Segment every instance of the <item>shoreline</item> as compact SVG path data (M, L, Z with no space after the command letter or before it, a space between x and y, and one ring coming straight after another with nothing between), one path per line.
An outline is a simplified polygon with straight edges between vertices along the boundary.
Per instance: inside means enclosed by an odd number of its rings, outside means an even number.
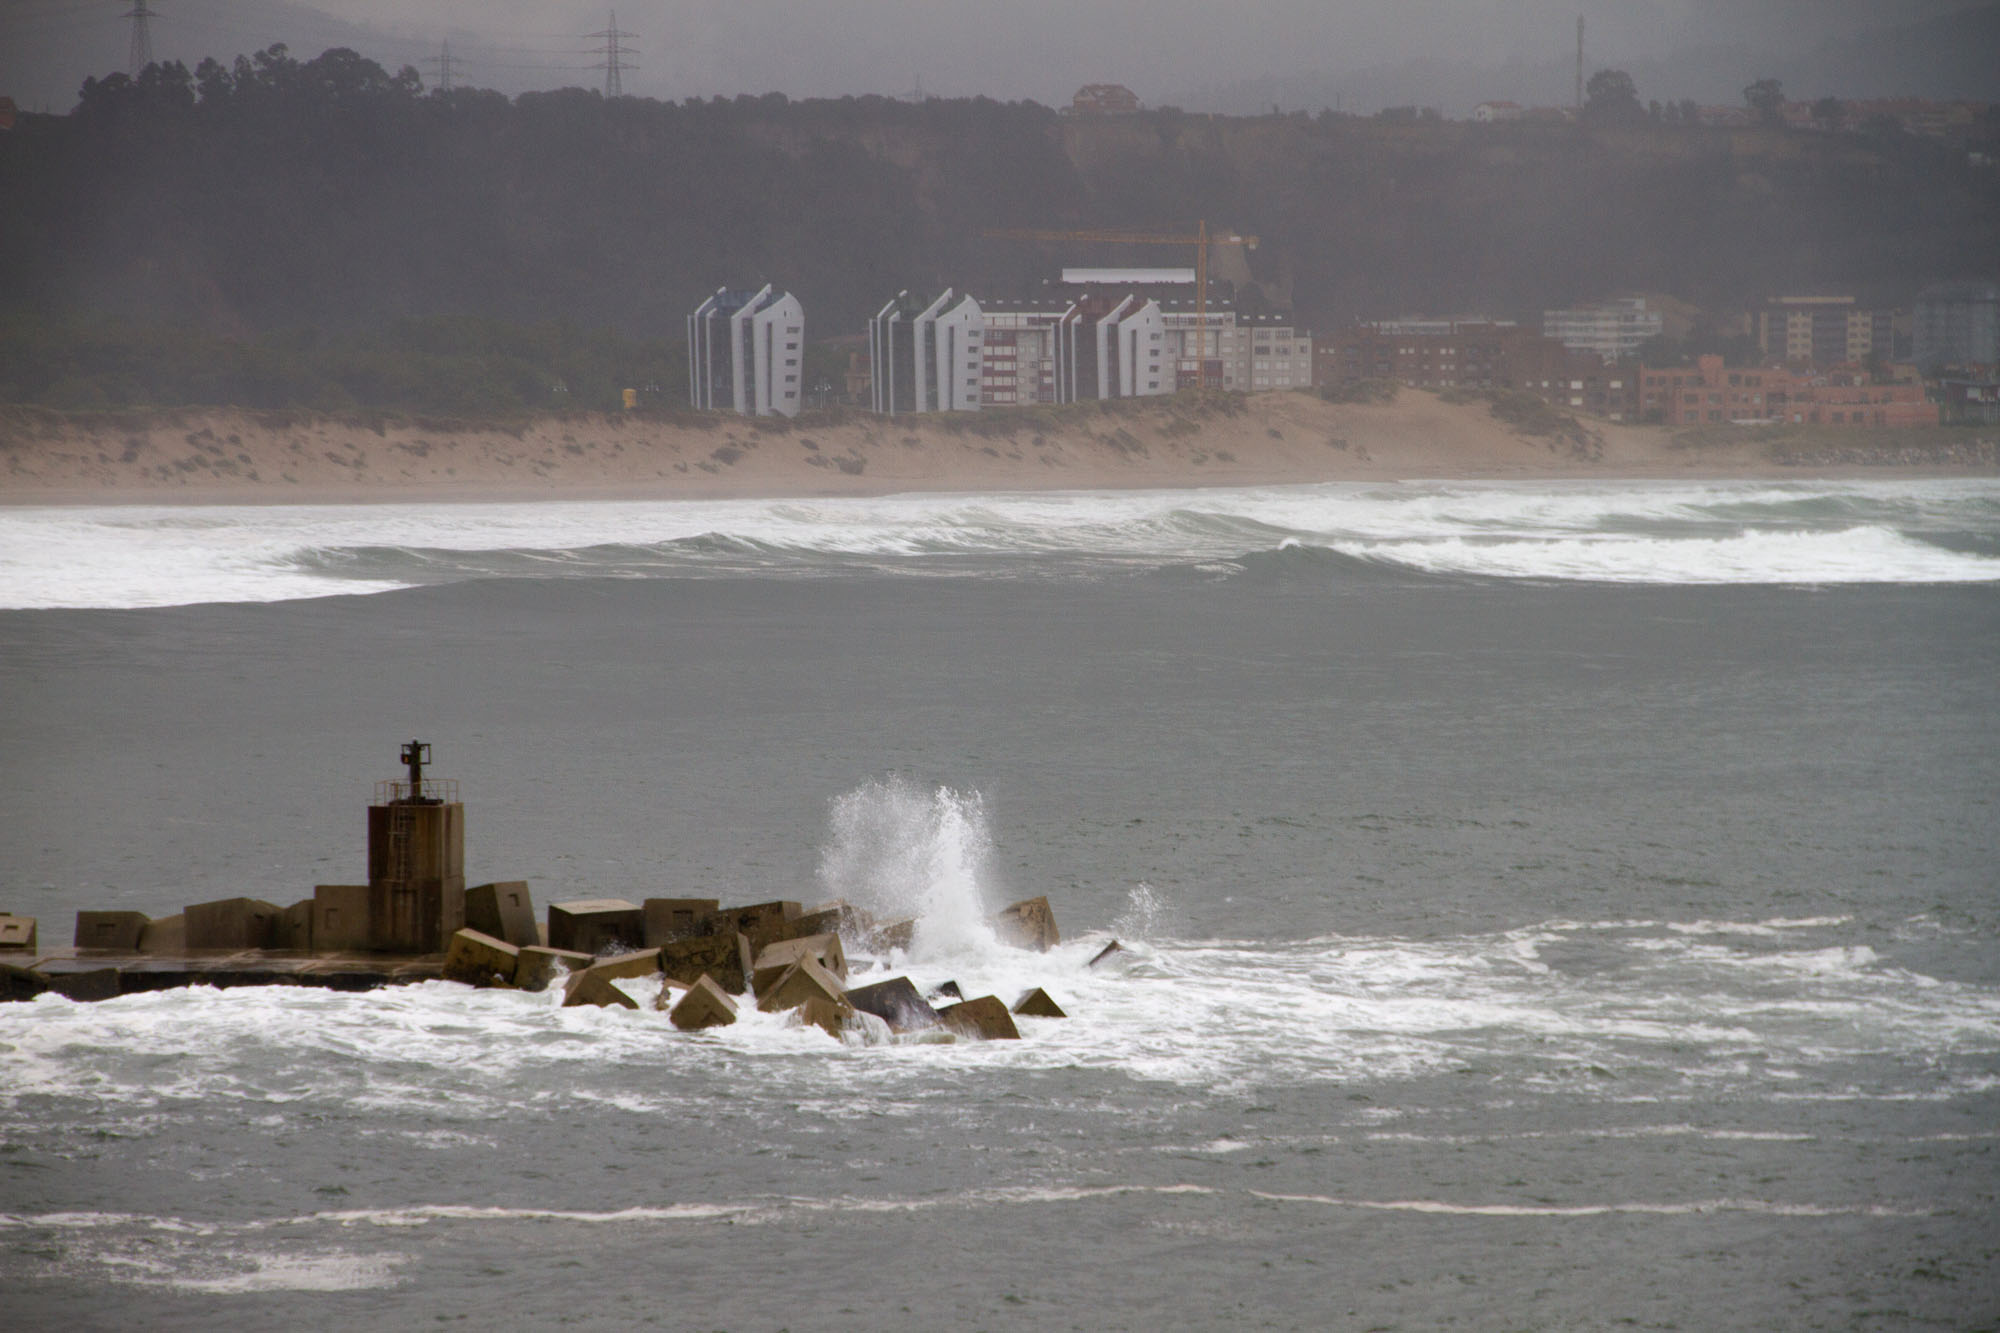
M1195 396L945 416L882 418L857 414L783 421L726 416L577 414L504 423L372 418L207 407L70 418L31 409L0 410L0 506L249 505L866 498L898 494L1194 489L1349 482L1516 481L1826 480L2000 477L1995 434L1951 428L1887 432L1834 428L1747 427L1691 432L1589 419L1573 419L1548 434L1528 434L1495 418L1487 402L1406 389L1391 403L1344 404L1286 391L1229 399Z

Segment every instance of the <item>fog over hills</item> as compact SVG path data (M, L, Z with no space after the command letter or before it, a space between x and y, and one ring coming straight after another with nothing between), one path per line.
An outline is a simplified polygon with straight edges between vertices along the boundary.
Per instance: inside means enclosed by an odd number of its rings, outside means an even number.
M620 60L624 93L667 99L781 91L793 97L929 93L1063 104L1080 83L1117 80L1150 104L1235 113L1328 106L1363 112L1414 102L1459 115L1484 98L1558 104L1573 93L1575 18L1586 18L1586 69L1615 66L1632 72L1644 97L1734 102L1748 80L1774 74L1798 95L2000 97L2000 4L1967 8L1964 0L1456 0L1411 4L1331 4L1323 0L1265 0L1237 7L1159 0L1140 7L1114 0L1018 0L1004 7L949 0L769 0L752 6L713 0L621 0L616 26L632 35ZM409 63L437 85L448 40L454 82L509 92L603 84L609 5L529 0L149 0L151 50L161 60L229 59L282 41L300 58L344 45L392 70ZM0 90L28 110L69 111L83 78L126 68L131 50L130 0L0 0Z
M1760 77L1778 77L1792 96L1806 99L1910 96L1943 99L2000 100L2000 4L1830 37L1817 24L1804 32L1823 32L1817 41L1768 44L1745 41L1689 46L1664 55L1599 53L1596 43L1586 42L1585 71L1619 67L1633 76L1642 99L1739 104L1743 88ZM1275 76L1200 86L1160 100L1186 109L1234 114L1329 107L1366 114L1389 105L1433 106L1448 116L1463 116L1483 100L1511 100L1526 105L1568 105L1574 97L1574 48L1534 60L1471 60L1432 56L1349 71Z

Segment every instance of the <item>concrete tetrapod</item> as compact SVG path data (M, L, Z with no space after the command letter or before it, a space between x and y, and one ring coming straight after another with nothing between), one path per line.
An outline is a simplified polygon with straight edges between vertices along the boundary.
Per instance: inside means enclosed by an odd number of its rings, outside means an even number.
M521 951L510 943L469 927L455 932L449 943L441 974L444 979L483 988L513 986L517 975Z
M843 1039L843 1034L854 1022L858 1011L844 1001L814 997L809 999L793 1013L793 1020L802 1026L807 1025L818 1027L836 1039Z
M139 939L136 951L141 954L170 956L183 954L186 950L185 919L184 914L176 914L168 917L149 920Z
M719 934L678 939L660 946L661 969L666 975L691 986L703 975L710 975L724 991L739 995L749 988L752 970L750 941L732 929Z
M704 933L720 909L720 901L716 899L668 898L647 898L642 902L644 942L647 947L657 947L671 941Z
M80 949L95 949L138 952L140 939L149 920L144 913L132 911L85 911L77 912L73 947Z
M767 944L757 953L753 970L752 987L759 996L789 968L801 959L811 958L829 973L844 982L848 974L848 965L840 939L835 934L817 934Z
M949 1006L938 1011L940 1019L945 1026L962 1035L987 1040L1010 1039L1018 1041L1020 1034L1005 1004L996 996L988 995Z
M624 997L624 992L609 983L619 980L651 975L659 972L659 955L657 950L642 950L603 959L572 975L565 985L565 1006L575 1003L603 1003L601 999L580 999L576 997L610 992ZM637 1008L636 1002L625 996L625 1006Z
M1060 934L1051 908L1045 895L1011 904L993 917L991 923L1001 941L1015 947L1046 952L1060 943Z
M37 918L0 912L0 949L17 949L32 950L37 948Z
M732 929L749 938L754 949L790 936L790 923L802 914L802 905L796 901L782 900L720 910L714 919L720 929Z
M507 881L475 886L466 890L466 926L518 947L536 946L539 942L539 934L529 887L525 881Z
M736 1004L711 977L704 975L696 981L669 1012L669 1019L676 1028L686 1031L733 1024L737 1017Z
M573 975L566 985L563 1007L593 1006L638 1009L638 1003L615 984L612 979L597 973L593 968Z
M930 1006L906 977L898 977L867 986L846 990L844 997L854 1008L871 1013L884 1020L894 1033L907 1033L937 1026L940 1020L937 1011Z
M546 989L560 971L577 972L589 967L595 961L592 955L535 945L520 948L513 984L519 989L538 992Z
M767 986L760 986L757 992L759 1011L773 1013L797 1007L815 998L832 1001L851 1015L853 1008L844 998L841 982L812 956L808 955L800 958Z
M1069 1016L1043 988L1035 988L1022 994L1011 1009L1014 1015L1062 1019Z
M616 947L629 948L643 947L645 933L643 908L623 899L589 899L550 904L547 918L547 944L552 947L594 954Z

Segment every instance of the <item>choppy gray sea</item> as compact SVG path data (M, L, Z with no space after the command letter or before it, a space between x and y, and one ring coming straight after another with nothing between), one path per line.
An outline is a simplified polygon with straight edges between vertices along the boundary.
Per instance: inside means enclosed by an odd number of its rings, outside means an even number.
M34 913L60 943L82 906L152 911L241 893L285 903L364 876L365 803L415 736L465 800L471 878L528 878L538 902L585 896L847 897L925 920L910 955L864 961L973 994L1046 986L1074 1017L1026 1022L1020 1043L844 1046L771 1017L686 1036L651 1011L560 1010L558 998L429 985L363 995L254 988L0 1006L0 1311L18 1328L526 1325L750 1330L991 1328L1968 1329L2000 1323L2000 491L1994 483L1322 488L1136 496L963 497L733 504L0 511L0 735L0 908ZM1048 894L1069 942L1048 956L998 946L983 913L1030 894ZM1111 937L1128 946L1119 966L1083 965Z

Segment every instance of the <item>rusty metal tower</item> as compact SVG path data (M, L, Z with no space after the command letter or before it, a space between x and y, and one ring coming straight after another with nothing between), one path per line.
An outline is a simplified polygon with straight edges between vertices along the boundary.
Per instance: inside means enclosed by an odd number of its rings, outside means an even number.
M465 921L464 812L454 779L426 779L423 766L430 761L430 745L414 740L402 745L400 758L407 771L407 779L377 782L375 799L368 811L369 947L375 951L398 953L438 953Z

